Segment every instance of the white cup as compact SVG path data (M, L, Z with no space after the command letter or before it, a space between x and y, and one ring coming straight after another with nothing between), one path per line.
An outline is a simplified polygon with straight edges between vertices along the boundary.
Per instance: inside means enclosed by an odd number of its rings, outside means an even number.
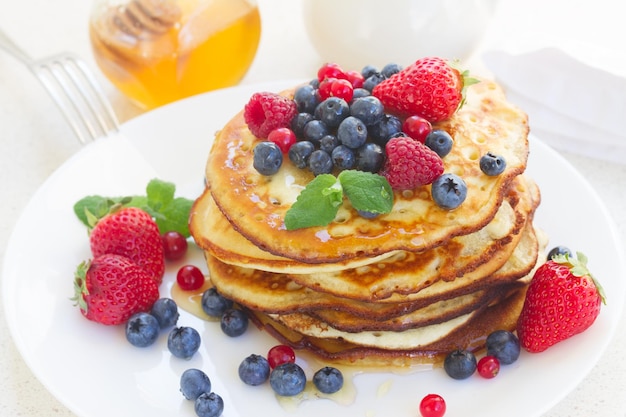
M450 59L467 60L480 43L497 6L499 0L303 0L303 16L306 29L312 43L324 62L335 62L345 69L359 70L366 65L382 66L392 62L405 66L422 57L435 56Z

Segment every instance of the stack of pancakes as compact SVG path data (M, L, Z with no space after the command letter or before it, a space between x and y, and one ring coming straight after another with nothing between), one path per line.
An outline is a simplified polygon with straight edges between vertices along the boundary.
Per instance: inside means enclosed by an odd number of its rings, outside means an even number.
M277 175L263 176L252 167L253 149L258 140L248 129L240 112L215 137L206 168L206 188L192 209L190 228L195 241L205 252L211 280L219 292L250 312L256 323L284 343L309 350L328 360L373 365L382 365L437 361L456 348L479 350L491 330L514 329L529 281L545 240L531 221L541 198L536 184L524 174L528 155L528 132L527 115L509 103L500 87L489 80L468 87L466 104L451 118L434 126L449 132L455 141L451 152L443 159L446 171L462 176L468 186L467 199L455 210L439 209L430 196L430 185L395 193L393 211L370 220L363 217L345 200L334 221L330 225L286 231L283 220L286 212L313 177L310 171L296 168L286 157ZM479 158L488 151L506 158L507 169L499 176L487 176L479 168Z

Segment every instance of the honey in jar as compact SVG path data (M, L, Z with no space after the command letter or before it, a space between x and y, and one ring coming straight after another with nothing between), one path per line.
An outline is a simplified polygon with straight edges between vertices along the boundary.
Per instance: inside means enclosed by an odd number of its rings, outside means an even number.
M146 109L153 108L192 95L237 84L243 77L254 59L260 38L261 25L258 7L255 1L249 0L129 0L121 2L109 0L97 3L90 21L90 37L96 62L105 75L121 92Z

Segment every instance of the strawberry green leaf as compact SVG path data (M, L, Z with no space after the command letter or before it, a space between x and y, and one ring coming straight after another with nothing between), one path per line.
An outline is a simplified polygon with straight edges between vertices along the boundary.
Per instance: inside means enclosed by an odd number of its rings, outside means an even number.
M385 214L391 211L393 204L393 192L387 180L380 175L362 171L352 170L345 170L340 173L338 177L346 196L356 210L379 214Z
M340 182L331 174L323 174L315 177L300 193L296 201L289 209L286 213L284 221L287 230L292 230L309 227L327 225L335 218L343 199L343 193Z
M552 258L554 262L568 266L571 274L578 277L582 277L586 276L590 278L594 284L603 303L606 305L606 296L603 288L598 280L592 275L587 266L588 258L583 252L577 252L576 257L573 257L566 253L557 255Z

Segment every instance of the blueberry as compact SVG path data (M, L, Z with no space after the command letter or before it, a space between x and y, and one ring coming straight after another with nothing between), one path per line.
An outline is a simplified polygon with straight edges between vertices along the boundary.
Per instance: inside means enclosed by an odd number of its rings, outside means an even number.
M204 393L199 396L195 401L194 407L197 417L219 417L223 413L224 405L223 399L217 394L212 392L210 393Z
M312 86L313 88L318 89L320 84L320 82L318 78L313 78L308 84Z
M444 369L448 375L454 379L460 380L468 378L476 371L477 363L475 355L471 351L455 350L447 355L444 361Z
M186 399L195 401L201 394L211 392L211 382L208 376L201 370L193 368L191 368L184 371L180 379L180 391Z
M306 141L299 141L294 144L290 147L288 152L288 156L292 163L298 168L302 169L308 166L308 160L315 148L312 142Z
M332 171L333 165L332 159L330 155L326 152L318 149L314 151L311 155L309 159L309 169L314 175L318 175L330 173Z
M432 184L431 189L432 198L439 207L446 209L453 209L459 206L465 199L467 195L467 186L463 179L452 173L446 173L437 178Z
M369 95L371 96L364 97L354 100L350 108L350 115L360 119L367 126L371 126L380 122L385 114L383 105L377 97Z
M386 78L388 78L402 70L402 66L398 64L394 63L390 63L386 65L385 65L381 71L381 74Z
M346 170L350 169L354 166L355 162L355 156L353 150L349 148L344 145L340 145L333 149L331 156L333 163L335 167L341 170Z
M367 65L361 69L361 75L363 76L365 80L366 79L373 75L377 74L379 72L377 68L371 65Z
M438 129L434 129L428 134L425 139L425 145L431 149L436 153L442 158L444 157L451 151L453 143L453 139L447 131Z
M242 335L247 330L248 326L248 318L247 314L243 311L238 309L231 308L224 312L224 313L221 317L220 324L222 331L227 335L231 337L236 337Z
M270 374L270 384L275 393L281 396L293 396L298 394L304 390L306 383L306 376L302 368L298 364L291 362L278 365L274 368Z
M366 97L371 95L370 91L364 88L354 88L353 93L353 99L352 97L353 102L358 99L361 98Z
M368 142L356 150L355 155L355 165L356 169L367 172L376 173L380 171L384 162L384 153L381 147L377 143Z
M270 371L269 361L263 356L255 354L251 354L240 363L238 370L239 377L245 384L255 386L263 384L269 377Z
M329 135L331 134L324 136L320 141L319 145L321 150L322 150L328 153L328 154L332 154L333 149L334 149L339 145L339 141L335 135Z
M479 162L480 168L486 175L492 176L496 176L500 174L504 171L506 167L506 163L505 159L501 156L489 152L482 156Z
M379 216L381 214L374 212L362 210L357 210L357 213L362 217L368 219L373 219Z
M519 358L520 352L520 342L516 335L507 330L498 330L493 332L487 337L486 342L487 355L496 357L501 364L510 364L514 362Z
M182 326L180 327L176 327L169 332L167 345L170 352L176 357L184 359L189 359L196 353L200 346L201 340L199 333L194 328Z
M224 297L219 293L215 287L211 287L204 292L201 299L201 306L204 312L208 315L212 317L221 317L226 310L230 309L233 305L233 301Z
M355 149L361 146L366 142L368 135L367 127L364 122L357 118L352 116L349 116L341 122L337 130L337 137L340 143L350 148Z
M292 130L297 138L304 138L304 128L306 124L314 119L313 114L309 113L298 113L291 121L290 125Z
M173 299L169 298L160 298L154 303L150 313L157 319L161 329L165 329L173 326L176 324L179 317L178 308L176 303Z
M315 373L313 377L313 382L317 389L321 392L326 394L330 394L334 393L338 391L342 388L343 384L343 376L341 372L336 368L327 366L327 367L322 368Z
M573 255L572 251L568 248L564 246L556 246L549 251L547 256L547 260L551 260L554 256L561 255L566 255L566 254L570 257L574 256Z
M276 173L282 165L283 157L281 150L275 143L267 141L262 141L257 144L254 149L253 166L261 175L272 175Z
M315 118L323 122L327 127L332 128L337 127L344 119L350 115L350 107L346 101L337 97L329 97L318 105L315 111Z
M374 88L377 85L385 79L385 77L380 73L376 72L365 79L363 86L365 89L371 92Z
M380 122L374 125L368 127L368 132L372 141L382 146L383 146L388 142L390 138L402 131L402 121L397 117L393 115L385 114L382 118Z
M139 347L146 347L152 345L158 337L160 330L159 321L149 313L141 312L132 315L126 323L125 332L127 340L134 346Z
M313 119L304 126L303 135L304 139L316 144L325 136L330 133L328 128L322 121Z
M297 106L299 112L309 113L313 113L315 109L319 103L319 99L316 88L309 84L298 87L295 92L293 99Z

